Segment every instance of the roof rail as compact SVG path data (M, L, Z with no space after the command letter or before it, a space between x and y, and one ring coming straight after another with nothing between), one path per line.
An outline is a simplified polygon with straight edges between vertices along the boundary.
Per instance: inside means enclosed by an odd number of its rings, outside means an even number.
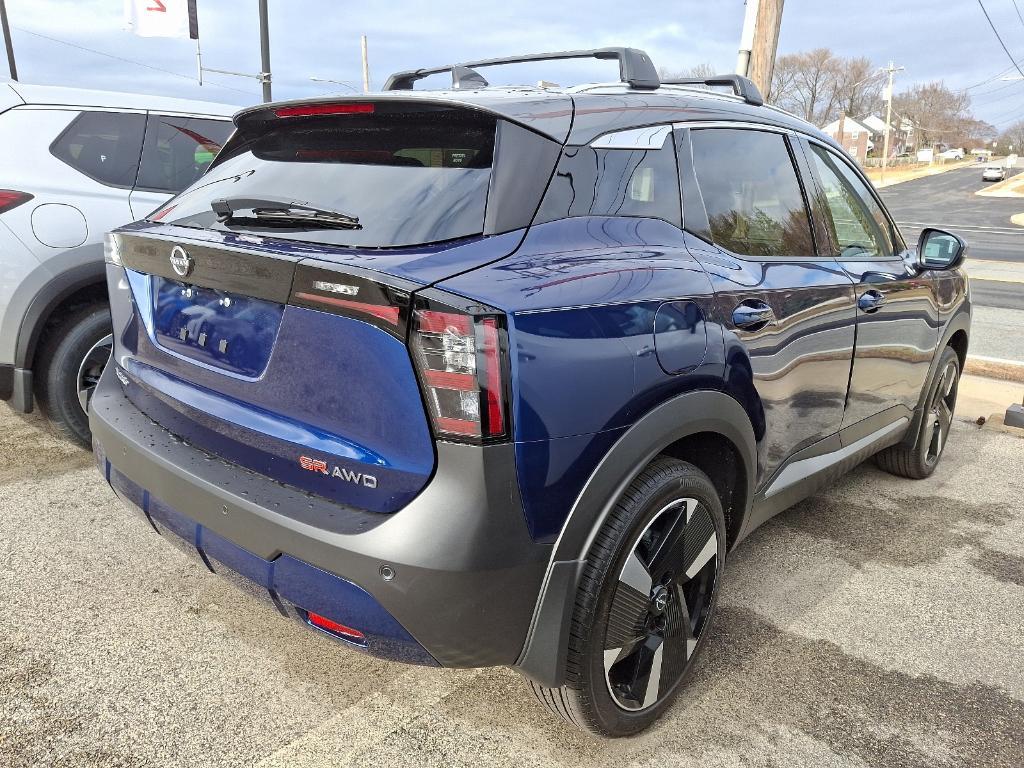
M487 85L486 80L474 70L479 67L540 61L586 58L605 59L615 59L619 60L620 80L637 89L657 89L660 84L657 72L649 56L643 50L622 47L603 48L523 55L441 66L434 68L405 71L392 74L385 83L383 91L411 90L415 82L431 75L452 71L452 88L459 89L483 87Z
M762 95L756 85L748 78L735 74L713 76L709 78L688 78L664 80L661 84L670 85L693 85L716 86L730 86L736 95L741 97L745 102L754 106L763 106L764 100Z

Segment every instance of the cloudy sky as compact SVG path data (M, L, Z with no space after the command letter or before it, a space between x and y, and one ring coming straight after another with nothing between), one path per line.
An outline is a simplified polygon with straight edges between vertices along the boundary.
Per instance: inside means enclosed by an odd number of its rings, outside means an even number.
M377 89L393 70L525 52L619 45L645 48L658 66L677 69L707 62L721 71L733 71L743 15L743 0L677 0L671 3L626 3L608 0L506 0L502 3L396 0L386 3L347 3L340 0L270 0L271 44L275 99L330 93L344 87L310 82L311 75L360 84L359 35L368 34L372 85ZM977 116L1001 127L1024 117L1024 83L998 79L1016 70L994 36L976 0L858 0L786 0L779 53L826 46L843 55L867 55L880 66L892 59L907 69L898 75L897 91L911 83L942 80L954 88L969 88ZM210 74L201 88L195 83L195 44L188 40L142 39L124 30L122 0L6 0L19 71L22 81L175 95L242 105L259 101L259 87L255 80ZM197 0L205 65L218 68L254 72L259 70L257 0ZM528 68L517 72L488 70L491 82L529 82L542 78L565 84L613 78L613 64L593 62ZM983 0L1005 42L1024 69L1024 23L1013 4L1024 10L1024 0Z

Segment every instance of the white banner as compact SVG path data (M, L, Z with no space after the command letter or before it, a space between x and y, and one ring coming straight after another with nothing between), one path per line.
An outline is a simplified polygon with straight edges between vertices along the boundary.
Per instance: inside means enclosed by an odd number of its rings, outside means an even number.
M144 37L197 38L198 34L196 15L195 0L125 0L125 22L128 29L138 35Z

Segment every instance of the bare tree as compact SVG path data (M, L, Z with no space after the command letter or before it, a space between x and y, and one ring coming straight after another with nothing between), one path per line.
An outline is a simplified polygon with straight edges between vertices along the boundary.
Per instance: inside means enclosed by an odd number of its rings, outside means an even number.
M772 81L765 97L768 102L785 107L794 91L799 71L799 61L796 55L785 55L778 58L775 64Z
M949 143L964 138L977 124L970 112L970 99L965 91L953 91L940 81L916 85L905 91L894 96L893 107L895 112L913 123L917 147L926 147L944 142Z
M837 106L839 110L852 117L861 117L879 111L882 105L882 88L887 76L866 57L856 57L847 59L840 59L837 70L836 85Z
M1005 129L999 136L997 150L1001 154L1004 152L1008 153L1012 151L1019 153L1024 152L1024 119L1014 123Z
M659 67L658 73L661 80L695 78L706 79L714 76L720 74L712 64L706 62L691 67L676 71L672 71L665 67Z
M835 56L829 48L819 48L807 52L783 55L777 61L770 94L778 105L801 116L809 122L820 125L832 119L837 112L839 97L837 88L844 61Z

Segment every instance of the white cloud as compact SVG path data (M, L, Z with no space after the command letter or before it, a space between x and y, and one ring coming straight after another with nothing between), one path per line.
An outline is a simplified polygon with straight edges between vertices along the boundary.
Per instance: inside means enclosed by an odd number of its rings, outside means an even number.
M270 0L272 63L275 97L288 98L328 92L332 87L309 82L310 75L360 83L359 35L369 35L371 76L378 88L390 71L517 53L611 45L630 45L648 50L657 65L673 70L708 62L725 72L733 68L743 12L742 0L707 2L680 0L670 4L572 0L466 4L452 0L351 4L328 0ZM123 30L122 0L7 0L22 80L118 90L131 90L249 104L260 97L256 81L210 74L203 89L187 78L195 75L195 48L189 41L138 38ZM845 55L866 55L881 66L891 57L908 69L900 75L900 84L939 79L960 88L982 80L1009 65L975 3L935 3L931 0L865 0L852 4L804 0L786 2L780 46L782 52L827 45ZM208 66L255 73L259 69L256 0L198 0L204 58ZM560 82L611 78L613 71L605 62L529 68L518 73L521 82L543 78ZM1024 105L1024 84L979 101L979 117L1014 114L1014 107ZM1024 30L1009 4L988 3L995 19L1012 45L1024 40ZM32 36L23 29L176 72L183 78L106 58ZM487 73L507 78L509 70Z

